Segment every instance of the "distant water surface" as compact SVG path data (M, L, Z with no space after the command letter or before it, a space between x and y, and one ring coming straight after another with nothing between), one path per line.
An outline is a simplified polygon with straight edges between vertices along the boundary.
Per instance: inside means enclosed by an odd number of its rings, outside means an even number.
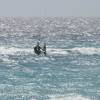
M72 18L74 17L68 18L12 18L6 17L8 18L0 18L1 23L0 24L0 100L100 100L100 18ZM33 48L36 44L39 40L42 47L45 42L47 45L47 56L42 55L38 56L35 53Z

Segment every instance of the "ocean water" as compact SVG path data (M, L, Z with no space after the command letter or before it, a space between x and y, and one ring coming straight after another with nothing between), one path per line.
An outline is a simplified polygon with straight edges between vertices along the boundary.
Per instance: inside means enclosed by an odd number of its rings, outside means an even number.
M72 18L74 17L68 18L10 18L0 18L0 74L0 100L100 100L100 18ZM39 40L41 47L45 42L47 45L47 56L41 55L39 56L35 54L33 49L37 42Z

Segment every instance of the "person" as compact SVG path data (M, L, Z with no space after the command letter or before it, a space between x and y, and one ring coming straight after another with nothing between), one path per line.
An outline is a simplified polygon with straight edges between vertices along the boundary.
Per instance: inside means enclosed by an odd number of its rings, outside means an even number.
M40 55L42 53L41 50L42 49L39 44L39 42L37 42L37 44L34 48L34 52L38 55Z
M46 54L46 43L44 43L43 52L45 56Z

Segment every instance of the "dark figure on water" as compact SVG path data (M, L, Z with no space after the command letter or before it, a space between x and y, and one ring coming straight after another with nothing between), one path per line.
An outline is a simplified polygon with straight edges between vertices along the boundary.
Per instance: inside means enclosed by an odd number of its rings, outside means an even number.
M41 48L39 44L39 42L37 42L37 44L34 48L34 52L38 55L42 54L41 53Z
M43 52L45 56L46 54L46 43L44 43Z

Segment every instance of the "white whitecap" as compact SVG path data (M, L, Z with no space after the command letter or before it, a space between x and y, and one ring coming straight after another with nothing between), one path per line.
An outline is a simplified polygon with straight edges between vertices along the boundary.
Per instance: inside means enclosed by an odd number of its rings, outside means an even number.
M80 95L74 95L62 96L58 95L60 96L50 96L50 99L48 100L91 100L88 98L84 97Z
M67 55L69 53L65 50L67 49L62 49L54 48L56 49L50 48L48 48L47 51L49 54L56 54L63 55Z
M24 54L29 53L33 53L33 49L29 48L17 48L13 47L9 48L5 47L0 47L0 54L10 54L14 55L20 53L26 53Z
M91 55L95 54L99 55L100 53L100 48L90 47L82 47L78 48L80 47L77 47L73 48L68 49L70 48L67 49L55 48L47 48L47 55L58 55L56 56L62 55L66 55L74 53L77 53L87 55ZM34 49L32 48L20 48L10 47L12 48L4 47L0 47L0 54L4 54L17 55L24 55L22 54L26 55L29 54L34 54ZM49 59L45 57L43 58L41 59Z
M80 48L76 47L68 50L72 51L71 52L75 53L79 53L87 55L100 54L100 48L90 47L82 47Z

